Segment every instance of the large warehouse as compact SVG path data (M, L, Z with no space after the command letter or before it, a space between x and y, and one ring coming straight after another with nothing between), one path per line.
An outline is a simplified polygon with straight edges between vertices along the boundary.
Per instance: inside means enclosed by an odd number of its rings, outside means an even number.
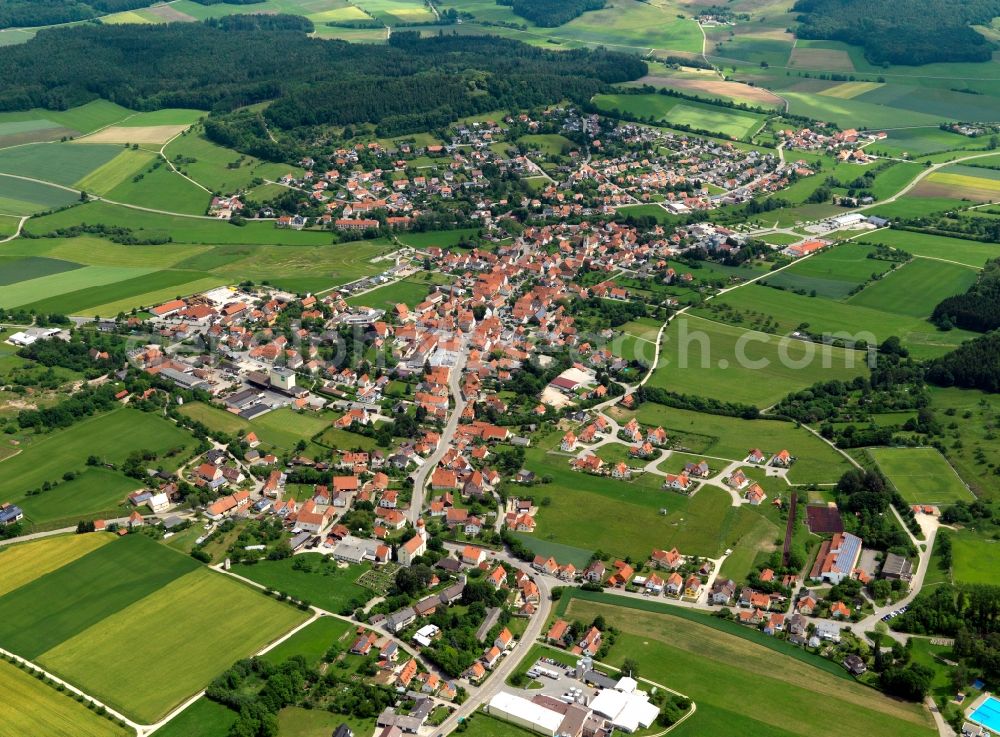
M564 718L563 714L553 711L521 697L507 692L501 691L492 698L487 707L487 713L548 737L555 737Z

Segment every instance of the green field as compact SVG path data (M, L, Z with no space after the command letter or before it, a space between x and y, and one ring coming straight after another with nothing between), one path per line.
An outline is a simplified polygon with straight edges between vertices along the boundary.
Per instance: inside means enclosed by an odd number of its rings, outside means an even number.
M955 471L936 448L868 448L867 452L906 501L913 504L927 504L944 505L960 501L973 501L973 496Z
M284 408L267 413L251 422L220 408L200 403L188 403L180 410L183 414L204 424L211 429L232 435L242 430L246 432L252 431L256 433L264 446L278 451L292 452L299 440L308 440L331 426L333 416L319 416Z
M206 684L239 657L252 654L304 620L307 614L267 597L223 575L200 567L175 579L127 607L120 608L44 653L38 662L80 684L83 689L119 707L143 721L151 723ZM156 545L160 558L189 559L162 546ZM130 657L104 658L109 649L130 653ZM145 562L145 573L158 562L150 555ZM149 630L154 622L155 632Z
M676 546L684 553L715 557L724 549L735 544L756 521L757 515L747 508L733 508L728 493L715 487L705 487L691 498L662 489L662 476L645 475L628 482L572 471L566 455L548 452L548 448L558 445L559 433L541 439L527 452L525 467L539 475L553 478L535 494L550 501L539 509L534 545L551 542L585 551L601 550L617 556L630 556L635 560L645 559L652 549ZM595 513L581 515L582 508Z
M37 179L66 186L73 186L76 182L109 162L122 152L121 146L98 144L87 146L80 146L67 143L43 143L35 145L0 150L0 172Z
M0 598L0 645L26 658L35 659L107 618L152 594L174 580L201 568L192 558L178 554L142 535L131 535L99 548L61 567L22 586Z
M47 121L80 133L87 133L123 120L131 114L130 110L105 100L96 100L81 106L64 110L55 110L35 109L24 111L0 113L0 127L7 123L33 121ZM1 127L0 135L3 135Z
M385 286L377 288L366 293L353 296L347 299L348 304L354 306L367 306L386 310L391 312L395 305L402 303L412 307L426 299L431 288L431 283L415 280L404 280Z
M978 497L988 500L997 498L997 489L995 469L1000 463L1000 446L995 441L996 419L1000 414L1000 396L969 389L931 387L929 391L931 399L931 406L939 419L948 425L947 434L945 441L948 460Z
M150 274L153 269L140 267L86 266L81 268L26 280L5 287L4 301L6 307L14 307L36 302L49 298L63 299L68 294L84 288L98 287Z
M998 541L976 531L960 530L952 533L952 576L955 582L995 585L1000 584L1000 574L995 563L998 552Z
M659 387L675 392L768 407L792 391L826 380L847 380L865 373L865 356L861 353L744 329L691 315L684 315L673 320L665 333L659 363L649 382L651 387ZM764 288L750 287L730 294L741 295L749 291L762 292Z
M23 735L39 737L124 737L132 732L95 713L66 694L58 692L54 686L43 683L33 676L4 661L0 661L0 689L4 693L3 723L0 727L0 733L12 737Z
M3 271L0 275L0 286L7 286L23 281L35 279L81 268L80 264L69 261L40 257L23 257L3 261Z
M0 462L0 499L21 505L29 522L35 525L50 524L59 520L75 522L80 517L99 514L117 508L128 492L140 487L140 483L117 472L85 466L87 457L93 454L111 462L121 462L133 450L150 450L161 455L171 449L193 447L193 439L185 431L156 415L125 408L85 419L64 430L59 430L22 444L22 453ZM45 481L60 482L55 488L34 496L27 496L26 491L40 487ZM174 468L185 456L181 452L173 459L161 459L165 467ZM66 471L83 472L73 481L60 481Z
M885 311L851 303L801 295L765 286L753 285L735 290L708 303L707 307L696 308L695 314L749 328L756 328L768 321L780 336L803 328L814 334L832 334L879 343L892 335L900 337L913 354L923 358L940 355L952 349L974 334L962 330L940 331L928 320Z
M850 242L823 251L816 255L798 262L766 279L767 284L791 290L800 289L808 291L815 290L818 296L836 299L847 297L853 289L875 275L882 275L894 265L890 262L869 258L869 254L874 254L876 249L871 246Z
M276 180L288 173L300 174L301 169L278 163L264 162L217 145L199 135L200 125L192 131L175 138L164 150L165 155L170 161L181 155L186 161L178 167L188 176L209 190L230 193L249 187L254 178Z
M609 111L619 110L645 120L650 118L655 122L685 125L697 130L703 130L739 139L744 138L760 127L764 117L758 114L730 109L659 94L617 95L596 95L593 102L600 110Z
M956 262L981 269L988 259L1000 257L1000 246L993 244L900 230L881 230L864 236L865 241L883 244L899 248L917 256Z
M196 215L204 215L211 199L211 193L200 188L163 164L150 172L148 168L141 172L142 177L138 182L131 179L122 182L107 193L108 200L176 213Z
M307 553L302 556L295 556L295 561L300 558L313 564L312 572L293 569L293 559L236 565L233 570L240 575L255 581L276 591L282 591L300 600L307 600L316 606L334 613L341 613L345 606L356 600L364 601L372 596L369 590L356 584L357 579L371 567L367 564L350 566L342 568L337 566L336 562L317 553Z
M227 737L231 727L237 718L237 713L203 696L156 732L161 737Z
M114 540L110 535L59 535L42 539L23 544L11 544L0 548L0 595L6 594L44 575L60 568Z
M635 412L618 412L615 417L620 423L634 416L645 426L663 426L672 440L679 442L693 454L738 461L745 458L749 449L758 447L768 455L786 449L798 459L788 472L790 481L797 484L820 483L835 483L850 466L847 460L827 444L803 428L797 428L791 423L772 420L747 420L719 415L705 414L646 402Z
M91 194L102 196L106 194L151 163L155 156L152 152L141 149L119 149L115 147L118 152L114 158L95 169L75 182L73 186ZM87 146L86 148L99 148L102 146Z
M349 640L356 627L346 620L330 617L323 617L316 620L264 655L263 659L275 664L279 664L291 657L303 656L312 664L317 664L324 656L333 644L340 644L346 650L353 643Z
M977 270L966 266L918 258L891 273L881 280L871 284L848 300L849 304L862 306L886 312L920 318L928 318L934 306L947 297L964 292L976 281Z
M929 716L917 705L888 699L874 690L825 672L792 655L768 650L760 644L677 616L644 611L634 607L665 610L652 602L638 602L627 609L574 597L566 612L570 618L588 622L600 613L621 631L606 661L619 666L625 658L635 658L644 676L689 695L697 705L697 712L673 732L683 736L714 734L751 734L757 737L789 737L815 734L814 724L835 724L846 734L860 734L931 737L935 733ZM746 690L751 683L756 698L746 698Z
M29 215L55 208L68 206L78 199L75 193L38 182L32 182L10 176L0 175L0 215L12 215L16 216Z

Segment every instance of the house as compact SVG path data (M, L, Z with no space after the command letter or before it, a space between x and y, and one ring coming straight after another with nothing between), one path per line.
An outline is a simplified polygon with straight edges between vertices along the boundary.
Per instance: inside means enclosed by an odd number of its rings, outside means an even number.
M492 670L499 661L503 653L503 651L495 645L494 645L487 649L483 656L480 659L487 669Z
M599 560L596 560L587 567L583 573L583 578L590 583L601 583L606 575L606 568L603 562Z
M751 506L758 506L767 498L767 494L760 485L753 482L744 494L744 498L749 502Z
M23 519L23 510L18 506L13 504L5 503L0 506L0 525L7 526L13 525Z
M684 587L684 597L696 598L700 595L702 588L702 581L696 576L692 575L686 579Z
M504 627L495 639L494 642L494 646L503 651L510 649L514 644L514 639L512 634L508 628Z
M560 447L563 452L572 452L576 446L577 440L577 436L572 431L568 431L563 438Z
M631 469L622 461L614 466L612 470L612 477L625 480L629 479L631 475Z
M477 566L486 561L488 556L485 549L470 545L466 545L463 549L462 554L462 562L468 565Z
M764 634L773 635L778 632L784 631L785 615L781 613L772 613L769 617L768 621L764 628Z
M705 460L701 460L699 463L686 463L684 469L684 475L691 476L698 478L706 478L711 474L709 466Z
M663 488L679 491L687 491L691 484L689 477L684 474L667 474L663 484Z
M741 469L736 469L730 476L726 478L726 483L729 487L737 490L741 490L747 486L750 482Z
M557 644L562 645L570 626L568 621L557 619L550 628L546 636L546 641Z
M615 572L608 578L607 585L611 587L621 588L625 586L634 574L634 570L632 566L620 560L614 562Z
M759 449L750 449L747 456L744 460L745 463L760 464L765 463L767 459L764 453Z
M793 459L788 450L783 449L773 456L770 461L770 465L782 468L788 468L793 463Z
M651 554L651 564L659 568L671 570L675 569L683 562L683 558L676 547L668 551L654 549Z
M668 595L679 596L683 589L684 583L684 579L679 573L675 571L667 578L664 589Z
M843 662L844 667L854 676L858 676L862 675L867 671L867 667L863 659L855 654L851 654L846 656Z
M798 612L803 615L810 616L814 613L817 605L817 601L809 595L800 599L797 604Z
M602 632L596 627L591 626L577 646L579 649L580 653L584 653L590 656L595 656L600 649L602 642ZM574 653L578 649L574 648Z
M127 524L129 529L132 530L143 527L145 523L144 519L138 511L133 511L129 517Z
M644 586L647 591L655 595L659 595L663 591L665 584L664 580L661 577L654 573L647 578Z
M849 619L851 615L851 609L841 601L835 601L831 606L831 617L835 619Z
M726 606L732 603L735 592L736 583L731 579L717 580L712 585L709 597L710 603L717 605Z

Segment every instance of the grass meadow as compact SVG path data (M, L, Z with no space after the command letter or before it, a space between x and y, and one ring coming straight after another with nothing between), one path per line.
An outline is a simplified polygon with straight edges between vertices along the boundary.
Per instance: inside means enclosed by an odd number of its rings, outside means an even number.
M291 657L304 656L310 664L317 664L333 644L339 644L345 650L352 644L351 637L355 630L355 626L344 620L331 617L321 617L264 655L263 659L278 665Z
M36 145L5 149L0 150L0 173L12 174L41 180L71 187L76 182L109 162L122 152L122 147L110 145L79 146L66 143L41 143Z
M339 567L336 562L319 554L308 553L291 559L276 561L264 561L254 564L239 564L232 569L240 575L255 581L276 591L282 591L298 599L307 600L319 607L339 614L345 606L358 599L367 599L371 594L369 590L357 584L357 579L371 568L368 564ZM300 558L311 563L314 568L310 571L295 570L293 563Z
M139 482L107 469L85 466L90 454L120 464L132 450L151 450L161 456L172 449L192 447L194 441L185 431L156 415L123 408L82 420L69 428L33 438L22 444L22 452L1 462L0 499L21 505L30 524L45 525L60 521L67 523L116 509L128 492L142 486ZM33 496L26 495L27 491L39 487L46 481L60 483L52 489ZM62 474L68 471L82 472L73 481L62 481ZM163 458L164 465L171 468L171 459ZM184 457L182 453L176 456L175 465Z
M100 716L64 693L60 693L54 686L46 684L6 661L0 661L0 689L4 693L5 705L1 733L13 737L17 735L32 735L36 737L125 737L133 732L116 725L108 719Z
M697 713L674 730L674 734L685 736L712 734L750 734L761 737L789 737L814 733L813 723L837 723L843 732L853 734L891 734L895 737L931 737L935 732L929 716L918 705L892 700L874 690L815 667L813 657L806 661L801 650L794 654L765 649L766 645L664 612L667 607L641 601L625 609L605 603L574 597L565 612L572 618L590 622L598 613L616 624L620 633L605 662L619 666L627 657L638 660L642 676L670 686L690 696L697 704ZM751 682L755 697L747 699L746 690Z
M738 541L753 524L757 515L747 509L732 507L729 494L715 487L704 487L693 498L662 489L662 476L641 475L628 482L573 471L565 454L549 452L550 448L557 447L560 434L554 433L542 438L528 451L525 466L539 477L551 476L552 482L541 487L535 495L550 501L539 509L539 525L533 537L540 543L552 542L585 551L602 550L613 555L644 559L652 549L676 546L685 553L713 557ZM581 516L580 509L598 510L598 514Z
M766 279L768 284L792 290L799 289L816 292L818 296L836 299L847 297L852 290L876 274L882 275L894 265L890 262L868 258L877 250L872 246L850 242L822 252L810 258L798 262Z
M953 468L936 448L880 448L866 449L869 455L907 502L914 504L946 505L959 501L973 502L974 497Z
M966 291L976 280L977 270L971 267L921 258L917 258L889 274L885 278L871 284L847 300L848 304L864 306L885 312L920 318L927 318L932 307L947 297Z
M880 230L862 237L864 241L883 244L904 250L916 256L945 261L953 261L977 268L982 268L988 259L1000 257L1000 245L901 230Z
M159 737L226 737L237 718L237 713L203 696L156 732Z
M857 352L795 340L718 322L712 319L687 314L674 319L664 334L659 363L650 380L650 385L676 392L750 404L763 408L772 405L790 392L827 380L848 380L865 372L865 356ZM744 289L731 293L738 296L748 291ZM752 288L757 293L764 288Z
M996 499L998 494L997 475L996 469L1000 464L1000 445L996 441L996 420L1000 415L1000 396L970 389L931 387L929 391L931 399L931 405L940 419L949 425L945 444L948 460L977 496L987 500Z

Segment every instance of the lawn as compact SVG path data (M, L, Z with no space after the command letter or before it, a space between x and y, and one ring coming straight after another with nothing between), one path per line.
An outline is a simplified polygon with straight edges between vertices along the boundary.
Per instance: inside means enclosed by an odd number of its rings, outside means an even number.
M971 267L921 258L917 258L868 286L847 300L849 304L862 306L886 312L920 318L929 318L934 306L947 297L964 292L976 281L977 270Z
M286 604L282 604L222 574L201 567L175 579L127 607L122 608L41 655L39 663L79 684L83 689L149 724L204 686L237 659L254 653L307 618L306 614ZM165 547L156 545L161 557L189 559ZM129 657L106 658L107 652L129 653ZM153 562L147 558L147 572ZM155 637L149 629L155 623Z
M111 535L62 535L20 544L8 545L0 549L0 597L70 563L112 541Z
M531 134L520 137L516 142L524 149L530 151L539 151L545 155L551 157L567 154L577 147L574 142L559 134Z
M124 498L127 491L140 487L140 483L114 471L86 467L86 459L92 454L111 462L122 462L132 450L150 450L162 456L170 450L193 446L193 439L186 432L157 415L124 408L82 420L67 429L57 431L22 444L22 453L0 462L0 500L13 502L22 506L29 521L36 525L62 520L68 522L115 508ZM55 488L34 496L26 496L27 491L41 486L45 481L60 482ZM181 452L174 459L162 458L165 468L175 468L183 457ZM69 471L84 472L72 481L61 481L63 474Z
M317 664L334 643L338 643L346 649L352 644L350 636L355 630L355 626L345 620L332 617L323 617L316 620L284 642L265 654L263 659L275 664L279 664L294 656L304 656L312 666Z
M673 732L678 735L751 734L757 737L784 737L814 735L816 724L836 724L844 734L892 735L896 737L931 737L934 733L930 718L920 706L886 698L874 690L829 673L792 654L769 651L761 644L676 616L582 600L574 596L566 613L574 619L590 621L599 613L621 631L606 661L616 666L628 657L638 661L642 675L689 695L697 705L696 713ZM754 698L746 698L747 684L752 684Z
M967 530L960 530L952 533L952 577L957 582L1000 585L1000 571L996 565L999 542L975 531Z
M283 164L265 162L217 145L200 136L202 126L197 126L192 131L177 137L166 147L164 153L168 159L173 160L177 157L183 157L186 161L178 167L188 176L209 190L230 193L249 187L252 180L256 178L275 180L288 173L298 174L302 170Z
M334 559L315 553L306 553L293 558L276 561L262 561L255 564L240 564L233 567L234 572L274 590L284 592L297 599L310 601L313 605L337 614L356 601L366 601L373 596L370 591L355 582L371 567L367 564L351 565L342 568ZM312 564L311 570L296 570L293 566L301 558L302 562Z
M624 95L602 94L594 97L594 103L599 109L611 112L618 110L645 119L651 118L666 124L682 124L696 130L702 130L738 139L744 138L759 127L764 119L762 115L715 106L708 103L695 102L667 95L652 94Z
M732 548L732 552L725 560L719 572L720 577L731 578L738 582L745 581L750 572L757 557L762 551L774 549L773 542L776 537L780 537L785 532L765 517L759 515L744 535Z
M848 380L866 372L865 354L741 328L688 314L675 318L665 332L658 365L649 382L650 386L663 388L674 392L750 404L763 408L773 404L789 393L821 381ZM747 289L735 290L731 295L742 295ZM764 289L750 287L756 295Z
M33 109L26 111L8 112L0 113L0 126L13 122L48 121L83 134L122 120L131 114L130 110L109 101L101 99L77 107L64 110Z
M35 659L107 618L152 594L176 579L199 568L199 564L191 558L174 552L142 535L131 535L98 548L83 556L0 597L0 645L26 658Z
M348 298L347 303L352 306L366 306L391 311L397 304L402 303L412 307L426 299L432 285L418 280L403 280L392 284L377 288L366 293Z
M767 455L786 448L797 459L788 473L789 479L795 484L822 483L834 483L850 466L846 459L824 442L804 429L795 427L792 423L766 419L749 420L672 408L648 402L641 405L637 413L623 412L616 416L620 423L635 415L643 425L664 426L670 438L686 443L692 453L730 460L743 460L750 448L761 448Z
M4 661L0 661L0 690L4 695L4 707L0 734L15 737L26 735L37 737L124 737L132 732L95 713L66 694L58 692L54 686L43 683L33 676Z
M355 735L368 735L374 730L374 719L362 720L355 717L333 713L320 709L307 709L296 706L290 706L281 710L278 715L279 735L287 735L291 737L328 737L333 734L340 724L346 723Z
M593 554L593 549L587 549L570 546L543 539L534 534L513 532L511 534L537 555L542 555L548 557L553 557L561 564L570 563L580 570L586 568Z
M237 713L203 696L157 731L158 737L228 737L231 727L237 718Z
M868 448L867 452L906 501L913 504L926 504L945 505L960 501L973 501L974 497L955 471L936 448Z

